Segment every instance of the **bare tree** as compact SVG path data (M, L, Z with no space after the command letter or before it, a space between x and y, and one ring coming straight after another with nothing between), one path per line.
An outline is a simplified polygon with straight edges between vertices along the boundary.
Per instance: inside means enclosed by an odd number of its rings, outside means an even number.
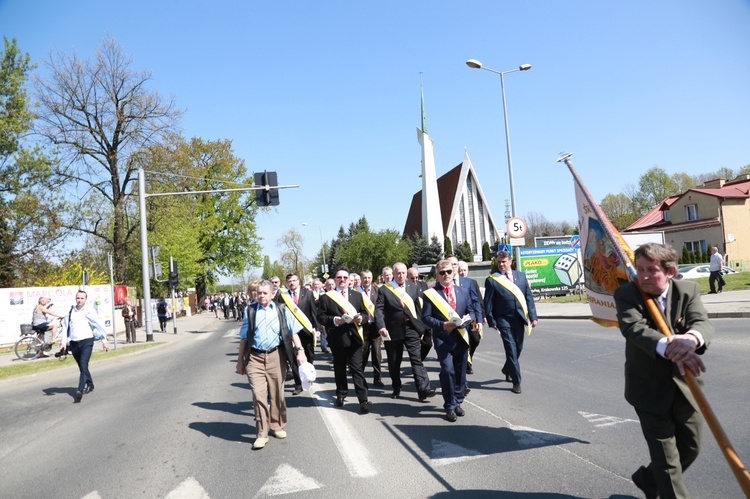
M68 198L76 200L66 224L72 229L103 239L114 255L115 281L122 282L126 275L128 241L137 235L138 224L134 221L136 203L128 203L129 196L137 190L137 153L145 147L160 141L164 134L173 130L182 113L171 99L165 99L156 91L148 88L151 78L151 72L132 70L132 57L125 54L114 38L108 37L103 40L93 60L81 60L76 53L68 55L55 50L44 64L49 73L45 78L36 77L35 82L40 108L40 134L57 147L61 160L55 172L70 191Z
M278 240L278 246L282 248L282 252L280 256L281 263L286 272L293 272L299 275L303 280L304 276L303 274L307 261L302 252L302 248L304 240L301 234L295 228L291 228L281 235L283 236Z

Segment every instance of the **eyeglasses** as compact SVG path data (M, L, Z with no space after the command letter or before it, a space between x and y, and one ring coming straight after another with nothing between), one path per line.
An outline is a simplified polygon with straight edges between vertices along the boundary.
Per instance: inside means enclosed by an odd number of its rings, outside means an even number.
M442 270L438 272L441 275L449 275L453 273L453 270Z
M343 279L345 280L349 278L348 276L336 276L336 279Z

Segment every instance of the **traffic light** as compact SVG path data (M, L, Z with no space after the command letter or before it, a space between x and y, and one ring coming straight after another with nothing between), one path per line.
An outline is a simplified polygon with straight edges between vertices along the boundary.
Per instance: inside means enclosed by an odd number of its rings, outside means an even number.
M176 261L172 260L171 262L171 267L168 278L170 288L177 288L178 284L178 266Z
M271 187L278 186L277 173L264 171L264 172L254 173L254 182L256 186L267 186L266 188L256 190L256 204L262 207L279 205L279 190Z

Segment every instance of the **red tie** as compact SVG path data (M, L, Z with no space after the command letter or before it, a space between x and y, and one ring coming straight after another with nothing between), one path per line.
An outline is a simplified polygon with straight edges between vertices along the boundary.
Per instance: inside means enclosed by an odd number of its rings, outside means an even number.
M512 276L510 272L507 272L505 275L507 279L511 282L513 282L513 280Z
M298 294L296 290L294 291L293 292L293 300L296 306L297 304L298 306Z
M344 298L346 298L346 294L345 290L341 290L341 293Z
M446 293L448 300L447 300L449 305L450 305L453 310L456 310L456 302L453 287L454 286L450 286L452 287L446 288Z

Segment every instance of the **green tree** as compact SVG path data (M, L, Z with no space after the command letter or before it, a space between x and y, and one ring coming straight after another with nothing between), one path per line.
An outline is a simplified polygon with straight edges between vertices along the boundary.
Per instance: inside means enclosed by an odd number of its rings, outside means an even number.
M427 261L430 248L427 239L423 236L421 236L416 234L410 239L411 249L406 265L432 263Z
M402 239L398 231L389 229L376 232L359 232L339 248L337 260L337 266L344 265L353 271L371 268L376 273L385 266L391 266L397 262L407 262L412 247L407 240Z
M467 241L463 241L458 247L455 254L458 259L462 261L469 262L473 262L473 253L470 245Z
M24 140L33 129L34 115L26 87L32 66L28 54L21 54L16 41L4 38L3 49L0 53L0 287L13 287L16 280L33 261L44 260L43 255L52 249L56 238L61 234L57 213L62 210L63 203L56 198L56 189L50 178L50 161L39 147L31 147Z
M679 193L679 187L677 182L664 169L657 167L653 167L639 177L638 190L633 200L642 214L651 209L666 198Z
M437 236L432 236L429 247L428 248L428 252L425 256L425 264L435 264L444 256L443 249Z
M451 239L446 235L444 238L444 246L443 244L444 251L444 255L449 255L453 254L453 248Z
M132 68L133 61L113 38L104 38L93 60L80 60L77 54L67 55L57 51L45 64L47 76L35 78L40 108L40 134L56 147L62 160L55 170L56 175L67 186L69 198L81 200L69 212L65 225L71 229L103 240L114 256L115 282L123 282L127 275L127 247L135 236L128 226L129 210L135 207L127 199L135 193L137 156L143 150L157 143L174 128L182 113L172 101L149 89L152 80L150 72L136 71Z
M638 219L638 216L634 209L633 201L624 194L607 194L600 203L600 206L614 226L619 230L623 230Z
M492 258L491 250L489 242L485 242L482 247L482 261L490 261Z
M301 279L304 279L304 270L308 268L306 260L302 252L302 248L304 244L304 240L301 234L295 228L289 228L276 243L282 249L281 258L281 263L285 271L284 274L292 272L296 273Z

